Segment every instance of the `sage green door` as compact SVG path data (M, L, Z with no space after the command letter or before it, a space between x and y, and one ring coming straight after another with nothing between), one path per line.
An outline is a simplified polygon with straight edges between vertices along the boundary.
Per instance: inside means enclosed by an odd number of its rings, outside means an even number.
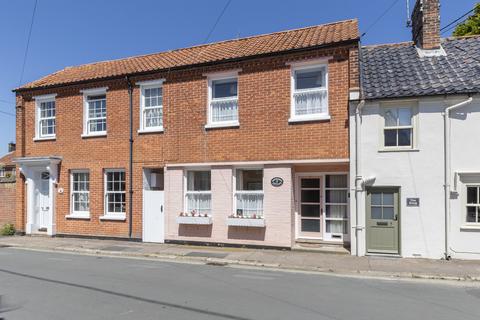
M367 190L367 210L366 225L367 247L367 252L372 253L380 253L399 254L399 188L372 188Z

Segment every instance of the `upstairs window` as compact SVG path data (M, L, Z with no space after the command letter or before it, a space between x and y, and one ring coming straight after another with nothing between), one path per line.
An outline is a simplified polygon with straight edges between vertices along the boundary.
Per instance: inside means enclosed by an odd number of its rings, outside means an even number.
M84 91L84 104L85 108L84 113L84 136L106 135L107 131L107 116L106 93L106 88L99 89L93 89Z
M186 204L185 206L187 213L206 215L211 215L211 171L187 171L186 176L186 191L185 195L186 199Z
M413 148L413 126L412 107L389 107L384 109L384 127L383 131L384 145L385 148Z
M303 121L329 119L328 102L328 73L326 65L310 65L306 66L292 67L292 101L290 121Z
M141 97L140 132L163 131L163 93L162 80L155 80L142 83L140 83L141 91Z
M480 224L480 186L467 186L467 193L466 216L466 223L471 224Z
M35 97L37 109L36 116L36 139L48 139L55 138L56 134L56 116L55 95L51 95L47 96Z
M225 77L215 77L209 79L209 117L207 126L219 127L224 126L238 126L238 79L236 75Z
M1 168L0 169L0 178L4 178L6 176L6 172L5 169Z

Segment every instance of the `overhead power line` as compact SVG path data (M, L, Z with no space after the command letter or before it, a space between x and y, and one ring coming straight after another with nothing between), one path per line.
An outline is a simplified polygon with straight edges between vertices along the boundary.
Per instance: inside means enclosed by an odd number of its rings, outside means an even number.
M379 17L372 22L361 35L361 37L363 37L386 15L399 1L400 0L394 0Z
M440 31L442 31L446 29L457 22L471 13L476 9L474 8L470 10L464 14L448 24L440 29ZM459 23L461 23L460 21Z
M30 25L27 40L27 42L25 50L24 55L22 66L19 83L19 87L22 84L24 73L26 63L28 54L29 47L34 21L36 11L38 0L35 0L34 6L30 23Z
M211 29L203 42L203 44L207 43L217 26L220 20L224 14L228 7L232 1L233 0L228 0L227 2L220 13Z

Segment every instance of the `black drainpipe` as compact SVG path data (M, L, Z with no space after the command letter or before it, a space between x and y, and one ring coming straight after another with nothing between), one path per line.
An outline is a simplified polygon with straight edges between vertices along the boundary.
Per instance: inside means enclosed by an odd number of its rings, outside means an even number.
M129 102L129 125L130 129L129 146L129 238L132 238L132 228L133 206L133 141L134 143L133 136L133 89L132 85L128 76L125 77L128 86Z

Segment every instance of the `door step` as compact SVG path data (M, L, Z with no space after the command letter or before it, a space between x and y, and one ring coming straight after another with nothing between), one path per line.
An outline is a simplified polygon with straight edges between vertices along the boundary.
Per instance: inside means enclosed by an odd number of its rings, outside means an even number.
M300 251L310 251L326 253L343 254L350 254L349 248L350 248L349 243L333 243L320 241L304 240L297 240L295 244L292 249Z

